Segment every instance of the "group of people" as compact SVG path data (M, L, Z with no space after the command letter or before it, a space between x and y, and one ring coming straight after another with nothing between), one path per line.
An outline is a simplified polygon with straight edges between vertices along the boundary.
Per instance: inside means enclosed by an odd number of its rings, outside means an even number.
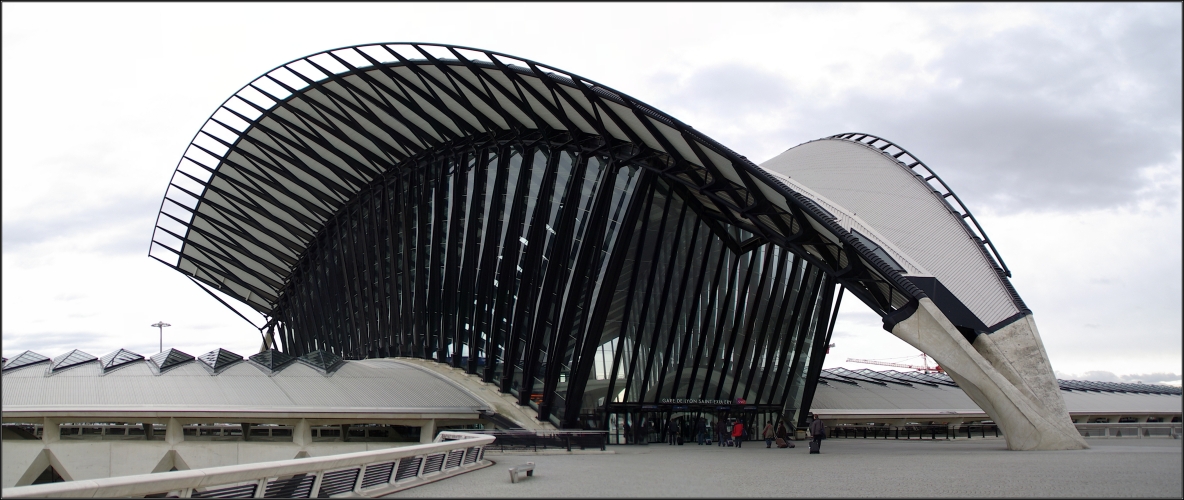
M698 445L710 445L715 444L722 447L742 447L743 442L752 438L751 430L747 428L743 420L732 418L717 420L713 425L705 418L700 417L694 425L694 431ZM666 427L667 437L666 441L670 445L682 444L678 442L683 434L682 424L679 419L671 419ZM762 436L767 440L767 447L771 447L774 437L788 439L788 430L782 421L775 431L772 423L767 424Z
M698 445L711 445L714 440L718 446L741 448L743 442L752 436L743 421L735 418L718 419L713 426L706 418L700 417L694 425ZM789 440L789 430L784 422L778 422L776 428L772 422L767 422L761 432L761 437L766 441L766 448L771 448L775 441L779 447L793 447ZM814 414L809 414L812 421L808 428L811 439L810 454L819 453L821 440L825 439L826 428L821 419L814 418ZM680 419L671 419L666 427L668 445L682 444L683 434Z

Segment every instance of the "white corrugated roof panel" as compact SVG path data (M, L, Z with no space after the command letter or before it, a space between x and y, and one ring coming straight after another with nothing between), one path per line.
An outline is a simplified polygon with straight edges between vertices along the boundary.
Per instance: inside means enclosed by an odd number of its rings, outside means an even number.
M936 278L988 327L1004 321L1020 311L983 250L972 238L962 221L932 188L895 160L870 147L844 140L832 139L814 141L797 146L762 164L763 168L783 174L816 192L867 224L893 246Z
M404 413L472 413L490 408L484 401L459 385L420 367L393 359L347 361L334 372L326 374L302 363L294 363L273 374L248 361L238 362L215 375L199 363L189 362L160 374L143 360L104 374L99 363L92 363L54 374L49 373L45 364L11 370L3 374L3 408L7 411L70 409L82 411L127 410L162 411L310 411L336 413L365 412Z

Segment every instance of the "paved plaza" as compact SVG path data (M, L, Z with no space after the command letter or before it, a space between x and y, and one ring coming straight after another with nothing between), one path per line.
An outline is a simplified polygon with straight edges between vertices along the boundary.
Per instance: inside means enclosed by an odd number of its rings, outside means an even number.
M824 440L821 455L808 455L805 441L793 449L766 449L763 441L749 442L741 449L689 445L609 446L616 454L554 455L488 454L496 465L394 494L400 497L1175 497L1184 495L1181 439L1089 439L1090 450L1009 452L1000 438L945 441L836 439ZM537 463L535 476L515 484L509 483L508 467L529 461Z

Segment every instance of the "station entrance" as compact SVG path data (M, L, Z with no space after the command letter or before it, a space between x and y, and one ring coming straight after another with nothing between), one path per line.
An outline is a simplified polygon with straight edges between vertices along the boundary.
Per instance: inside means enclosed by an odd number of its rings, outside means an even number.
M703 438L717 445L719 422L742 421L745 431L745 440L761 440L761 432L766 424L772 423L775 429L783 420L792 434L792 423L783 419L779 408L772 405L718 404L617 404L608 405L605 409L605 423L609 444L645 445L668 443L671 429L687 444L697 444L701 434Z

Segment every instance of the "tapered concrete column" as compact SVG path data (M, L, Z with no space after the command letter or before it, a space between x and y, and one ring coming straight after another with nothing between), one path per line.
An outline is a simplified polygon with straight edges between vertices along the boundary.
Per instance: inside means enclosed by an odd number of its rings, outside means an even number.
M1088 447L1073 425L1030 315L1023 318L994 333L977 335L973 347L929 298L920 299L916 313L893 326L893 334L934 358L967 395L987 413L1003 432L1009 449L1016 450L1044 450L1083 449Z
M166 430L165 434L166 440L170 445L178 444L184 440L183 427L181 423L175 418L170 418L166 426Z
M306 419L300 419L293 430L293 443L299 446L303 447L311 445L312 441L312 437L311 426Z
M420 428L420 443L432 443L436 433L436 421L432 419L426 421Z
M60 441L60 421L49 418L43 418L42 441L47 444Z

